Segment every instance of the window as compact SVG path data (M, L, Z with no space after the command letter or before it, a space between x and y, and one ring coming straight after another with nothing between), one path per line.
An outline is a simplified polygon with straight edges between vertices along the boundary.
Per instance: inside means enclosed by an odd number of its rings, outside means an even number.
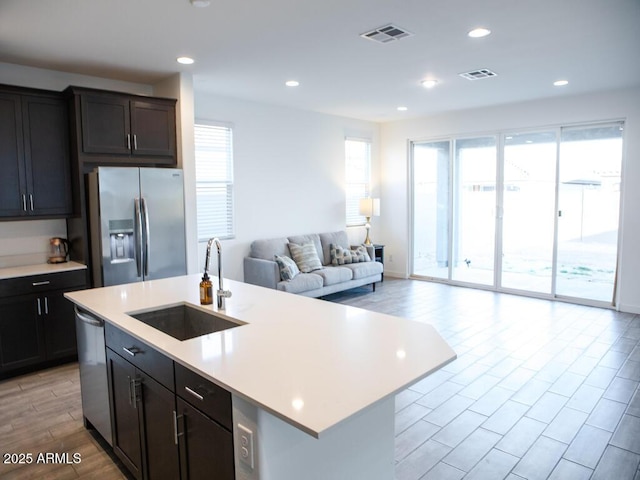
M232 238L234 234L233 213L233 167L232 144L232 127L219 124L207 124L199 123L194 126L195 134L196 195L197 199L197 224L199 241L203 241L212 237L225 238Z
M368 197L370 193L371 142L367 140L348 138L345 141L346 205L346 226L353 226L364 225L366 221L365 217L359 214L359 203L360 199Z

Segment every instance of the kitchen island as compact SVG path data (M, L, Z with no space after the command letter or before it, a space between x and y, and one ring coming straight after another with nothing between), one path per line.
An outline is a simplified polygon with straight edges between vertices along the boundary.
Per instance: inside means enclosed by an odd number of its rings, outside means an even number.
M242 480L343 479L392 480L394 467L394 395L456 358L455 354L431 325L228 280L224 284L234 295L226 300L225 311L219 311L215 305L199 305L199 274L180 277L67 293L66 297L80 307L129 335L144 342L175 362L231 393L233 409L235 477ZM237 327L181 341L135 319L131 315L177 305L189 305L236 323ZM239 434L251 431L250 445ZM253 451L248 460L246 447ZM239 423L247 430L238 430Z

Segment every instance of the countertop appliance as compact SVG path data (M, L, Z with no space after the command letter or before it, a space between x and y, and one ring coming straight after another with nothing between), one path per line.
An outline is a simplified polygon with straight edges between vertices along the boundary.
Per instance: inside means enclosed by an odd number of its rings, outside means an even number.
M81 393L84 425L88 428L94 427L111 446L112 444L112 433L107 374L104 329L104 321L88 313L81 310L76 306L75 313L76 330L81 388Z
M49 240L50 245L49 252L49 256L47 262L51 264L64 263L68 261L69 249L69 243L67 239L59 237L54 237Z
M163 168L121 167L99 167L88 174L89 208L93 286L98 287L158 279L186 274L186 257L183 182L183 173L181 169Z

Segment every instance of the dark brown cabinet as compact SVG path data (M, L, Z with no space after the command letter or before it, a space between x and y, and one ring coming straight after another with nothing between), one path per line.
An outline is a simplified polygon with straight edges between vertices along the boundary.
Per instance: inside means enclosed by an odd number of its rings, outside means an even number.
M0 217L22 218L27 217L63 217L71 214L72 206L71 176L69 146L69 128L67 104L63 96L59 93L4 87L0 87L0 169L3 173L0 177Z
M36 297L32 295L27 295L0 299L0 309L2 313L0 320L0 377L5 373L45 361L44 342L44 337L41 319L37 312Z
M68 90L73 94L74 103L78 156L83 162L99 164L164 165L176 165L176 135L175 100L151 97L146 97L72 87Z
M0 309L2 313L0 320L0 378L21 373L29 369L37 368L73 359L77 353L73 304L63 297L65 291L76 290L85 287L84 271L67 272L0 280Z
M119 458L137 479L142 479L142 436L139 421L138 409L136 368L108 348L106 354L111 401L113 444L114 451Z
M235 476L233 452L233 440L231 432L227 430L217 423L182 399L177 397L177 405L178 417L182 426L182 430L179 435L180 456L182 460L182 479L197 480L214 478L218 480L233 480Z
M231 431L232 417L231 397L230 393L169 359L151 347L107 323L104 328L107 348L107 363L112 410L113 447L115 452L136 479L185 479L196 480L200 479L233 480L235 476L233 438Z
M64 290L50 292L46 295L38 297L42 303L41 308L44 327L45 349L46 359L55 359L73 357L77 354L77 347L75 327L75 320L73 304L64 297Z
M112 399L112 409L113 445L115 453L137 479L164 479L173 480L180 477L177 445L175 439L175 398L172 392L111 350L107 348L107 361Z

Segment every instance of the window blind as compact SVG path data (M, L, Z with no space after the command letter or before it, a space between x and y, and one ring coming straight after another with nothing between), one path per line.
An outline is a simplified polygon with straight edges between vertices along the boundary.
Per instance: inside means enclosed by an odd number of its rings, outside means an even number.
M198 237L201 242L212 237L225 238L230 238L234 236L233 206L233 169L232 130L230 126L197 124L194 126L195 140L196 192L197 200L197 219Z
M359 214L359 201L363 198L368 197L370 193L370 168L371 159L370 157L371 145L370 141L361 139L351 139L347 138L345 141L345 173L346 183L345 187L346 193L346 226L353 226L364 225L366 221L365 217Z

